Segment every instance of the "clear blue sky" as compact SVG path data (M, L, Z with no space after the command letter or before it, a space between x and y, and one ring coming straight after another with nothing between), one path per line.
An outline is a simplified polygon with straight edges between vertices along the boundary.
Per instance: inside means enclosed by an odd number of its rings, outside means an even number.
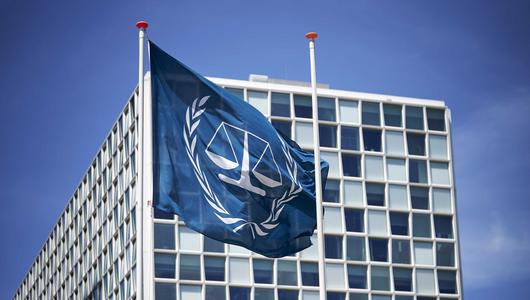
M150 20L149 36L163 48L204 75L244 79L251 73L298 80L309 80L308 50L304 34L311 30L318 31L317 52L318 80L340 89L439 99L445 100L453 112L458 200L464 269L465 296L469 299L524 299L530 292L530 200L528 194L530 167L529 145L530 113L530 4L524 1L289 1L151 1L96 4L92 1L28 1L0 0L0 205L0 298L6 299L12 296L116 117L135 85L137 76L137 32L134 26L136 19Z

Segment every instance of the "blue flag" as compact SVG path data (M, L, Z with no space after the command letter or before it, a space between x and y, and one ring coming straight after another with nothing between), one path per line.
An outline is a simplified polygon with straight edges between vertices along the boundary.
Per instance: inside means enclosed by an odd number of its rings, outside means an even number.
M150 52L153 116L153 168L154 208L176 214L192 229L221 242L239 245L268 257L281 257L303 250L311 245L310 238L316 226L316 216L314 158L312 154L301 149L291 140L280 135L261 113L243 100L206 79L166 53L153 43L149 42ZM327 176L328 164L322 160L323 186Z

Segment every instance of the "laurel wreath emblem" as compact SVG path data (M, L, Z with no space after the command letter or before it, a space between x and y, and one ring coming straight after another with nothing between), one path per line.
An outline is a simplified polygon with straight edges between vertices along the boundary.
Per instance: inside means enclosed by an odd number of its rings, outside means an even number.
M270 213L267 219L259 223L253 222L240 218L233 218L210 187L209 181L201 167L199 157L196 146L197 140L197 130L200 123L200 117L205 111L205 107L210 96L203 96L205 97L195 99L187 109L185 119L186 122L183 130L183 134L187 155L193 167L194 174L202 189L204 198L211 207L215 210L214 214L225 224L234 225L233 232L237 232L246 226L250 227L254 239L257 233L260 236L268 235L270 231L279 225L279 217L285 206L289 202L294 199L297 194L301 192L301 188L297 180L297 166L282 138L279 136L282 146L282 151L286 158L286 164L288 173L292 183L289 189L279 198L273 200Z

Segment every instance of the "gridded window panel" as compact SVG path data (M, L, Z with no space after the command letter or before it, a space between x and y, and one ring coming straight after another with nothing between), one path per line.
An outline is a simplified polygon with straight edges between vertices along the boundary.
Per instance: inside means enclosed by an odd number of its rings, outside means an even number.
M337 259L341 259L343 258L342 237L343 236L325 235L325 256L326 258Z
M344 211L346 223L346 230L349 232L364 232L364 210L353 209L345 208L345 213Z
M207 280L218 281L225 281L225 258L223 257L205 256L204 259L205 269L204 267L205 273L205 279Z
M259 259L254 258L256 259L253 259L253 267L254 281L255 283L259 283L272 284L273 282L273 261L271 260Z
M185 285L181 284L180 287L180 293L181 299L194 300L200 300L202 299L201 292L202 287L197 285Z
M383 104L384 118L385 126L390 126L401 127L402 125L402 106L400 105L388 104Z
M361 176L361 172L360 155L346 154L342 153L342 160L343 174L344 176L359 177Z
M408 203L407 190L406 186L389 184L388 186L389 192L389 204L390 208L395 209L404 210L408 210Z
M443 131L447 130L445 128L445 110L443 109L427 108L427 118L428 126L429 130Z
M339 100L339 106L340 120L341 122L358 124L359 122L359 116L358 103L357 101L343 100Z
M451 267L455 266L455 253L454 244L452 243L447 243L437 242L436 245L436 261L437 266L446 266Z
M329 179L326 183L322 198L323 202L338 203L340 202L340 181L338 180Z
M382 150L381 141L381 137L382 131L380 130L363 128L363 136L364 150L369 151L381 152Z
M392 242L392 262L394 263L405 264L410 264L411 260L411 257L410 244L409 240L399 240L393 239Z
M179 226L179 246L180 250L184 250L201 251L200 234L192 230L185 226Z
M318 300L320 299L319 292L317 291L303 290L302 293L302 300Z
M444 270L437 270L438 280L439 292L441 293L452 294L456 294L457 292L456 275L456 271Z
M406 106L406 128L409 129L414 129L423 130L424 128L423 111L423 107Z
M414 244L414 251L415 263L419 265L434 265L434 261L433 244L429 242L418 242L416 241L412 244Z
M233 94L243 100L244 98L244 91L243 89L233 88L225 88L227 91Z
M154 247L157 249L175 249L175 225L171 224L164 224L154 223Z
M414 213L413 216L413 236L416 237L422 237L431 238L431 225L430 216L427 214L422 214Z
M225 286L207 285L205 287L205 299L215 299L226 300L226 288ZM174 298L170 300L175 300L175 298Z
M301 268L302 284L305 286L318 286L319 284L318 264L317 263L307 262L301 262Z
M229 286L229 291L230 299L233 300L250 300L251 290L250 288L244 287Z
M386 162L387 164L387 172L388 180L395 181L400 181L404 182L407 181L406 170L406 163L404 159L395 159L387 158Z
M310 123L296 122L295 125L296 142L302 147L308 148L312 148L314 144L313 139L313 131L312 124Z
M365 241L364 237L361 237L347 236L347 256L347 260L360 261L365 261L366 259Z
M426 161L422 160L416 160L410 159L409 162L409 181L413 183L428 183Z
M342 233L343 231L343 223L342 218L343 216L340 208L334 207L327 207L325 208L324 219L324 231L327 233Z
M368 232L370 235L381 236L386 236L388 235L387 228L387 221L386 212L382 211L368 210Z
M349 288L364 289L368 288L367 287L367 267L363 265L349 265L351 264L347 265L348 279Z
M394 267L393 270L394 285L394 289L397 291L412 291L412 269L406 268L400 268Z
M389 269L388 267L372 266L371 269L371 289L374 290L378 290L389 291L390 289L390 282Z
M343 195L345 204L348 206L353 206L360 207L364 206L363 194L363 187L361 182L344 180L344 191Z
M297 270L296 261L277 260L277 284L280 285L291 285L296 286L297 284Z
M370 258L371 261L387 262L388 260L388 240L386 239L369 238Z
M413 209L423 209L428 210L429 208L429 189L424 187L412 186L410 188L410 192L411 204Z
M341 126L341 149L348 150L359 150L359 128L355 127L343 126Z
M265 116L269 116L268 94L267 92L251 91L247 91L248 102Z
M325 266L326 284L326 288L333 289L345 289L345 285L344 264L326 263Z
M383 159L382 157L374 156L365 156L365 178L367 179L378 180L383 180L384 178L384 172Z
M176 262L176 256L173 254L169 254L155 253L155 277L160 278L175 278Z
M410 155L414 155L425 156L426 151L425 150L425 134L407 132L407 142L408 154Z
M391 231L392 235L400 235L407 236L408 234L408 221L409 213L391 212L390 213Z
M294 97L295 115L296 117L305 118L312 118L312 100L310 96L296 95L295 93Z
M326 125L320 124L319 127L319 131L320 145L321 147L325 147L336 148L337 146L337 126L331 125Z
M245 258L235 258L231 257L229 260L229 275L230 283L241 284L250 284L249 264L249 260Z
M176 291L176 284L172 283L164 283L159 282L155 283L155 298L158 300L173 300L177 298Z
M180 268L179 277L180 279L195 280L201 280L201 269L200 256L196 255L186 255L180 254Z
M392 131L386 131L385 134L385 146L386 154L391 155L395 155L402 156L405 154L404 139L403 134L402 132Z
M271 122L274 128L279 132L290 139L292 139L291 128L292 126L292 122L288 121L286 121L272 120Z
M434 215L434 217L435 233L437 238L447 238L452 239L453 237L452 216Z
M435 293L434 270L428 269L416 269L416 291L421 294L435 294Z
M329 300L344 300L346 296L347 295L343 292L335 292L329 291L327 292L326 293L326 299Z
M224 243L214 240L206 236L203 236L204 246L204 251L207 252L224 253Z
M367 205L380 206L385 206L385 186L384 184L374 183L367 183L365 184L366 192Z
M368 300L368 295L363 293L351 292L353 293L349 293L349 299L352 300Z
M430 165L431 171L431 175L432 183L435 184L439 184L448 185L450 184L449 173L449 168L448 163L436 162L431 162Z
M299 292L298 290L282 289L278 289L278 299L285 300L298 300L298 296Z
M362 102L362 124L369 125L380 125L380 118L379 103L366 102Z
M328 176L330 177L334 177L336 178L340 176L339 162L338 155L337 153L331 152L326 152L322 151L321 154L321 159L322 159L328 162L329 166Z
M318 116L319 120L332 121L336 121L336 117L335 100L334 98L320 97L317 98L318 102Z
M271 95L271 115L274 116L286 117L290 117L290 95L288 94L278 93L272 92Z
M274 291L273 289L261 288L255 288L254 293L254 300L274 300Z
M446 136L442 136L434 135L430 134L432 135L429 135L429 153L431 158L436 159L448 159L448 153L447 138Z

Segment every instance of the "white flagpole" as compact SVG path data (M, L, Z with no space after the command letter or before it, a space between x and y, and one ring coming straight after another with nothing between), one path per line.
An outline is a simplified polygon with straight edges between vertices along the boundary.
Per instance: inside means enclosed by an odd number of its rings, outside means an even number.
M137 238L136 246L138 247L137 256L136 269L137 271L136 298L140 300L144 299L143 284L144 280L143 259L144 246L143 221L144 221L143 214L145 202L144 195L144 142L145 138L144 129L144 113L145 109L144 104L144 43L145 32L148 26L148 23L144 21L138 21L135 26L139 29L139 54L138 77L138 98L137 105L139 112L139 138L138 157L139 161L137 165L138 167L138 182L136 194L136 200L137 206L136 210Z
M317 93L316 78L315 55L315 45L314 41L318 36L318 34L314 32L308 32L305 36L309 41L311 76L312 96L312 112L313 132L314 148L315 170L315 182L316 204L317 232L318 254L319 284L319 288L320 300L326 300L326 287L325 264L325 257L324 252L325 246L324 242L323 225L322 194L321 169L320 158L319 126L318 125L318 108Z

